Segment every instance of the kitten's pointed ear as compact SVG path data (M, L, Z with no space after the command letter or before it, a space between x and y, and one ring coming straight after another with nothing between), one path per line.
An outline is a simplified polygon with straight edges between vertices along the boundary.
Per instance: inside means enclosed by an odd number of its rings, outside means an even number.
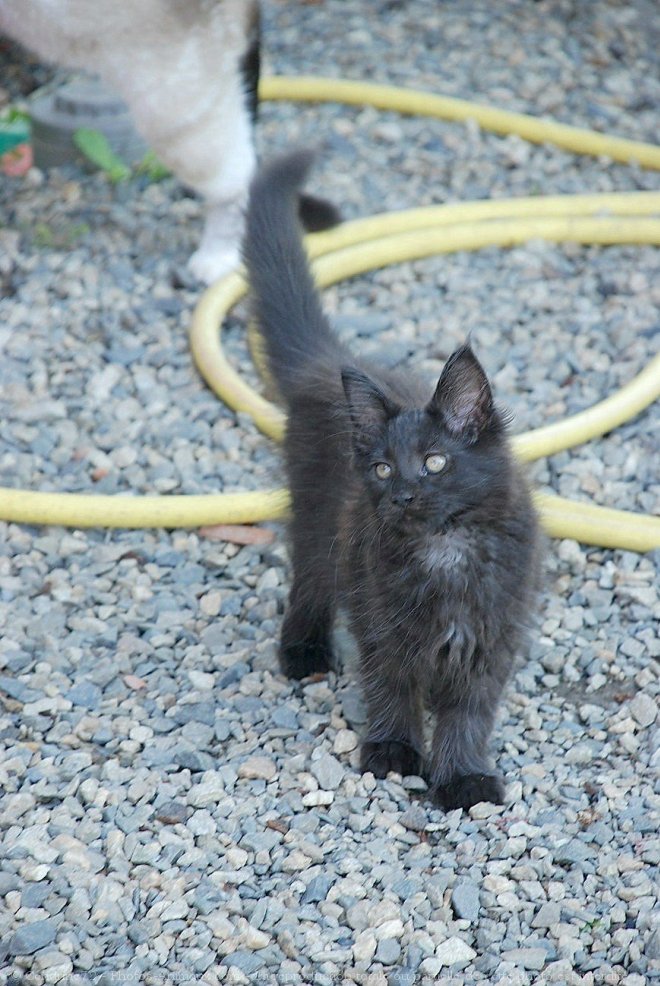
M351 418L355 428L360 431L368 431L381 427L398 412L399 408L390 401L367 375L354 368L344 368L341 376Z
M484 371L469 345L465 345L451 355L444 368L437 385L434 395L427 408L430 413L441 417L446 428L454 435L474 442L484 430L495 423L497 418L490 386Z

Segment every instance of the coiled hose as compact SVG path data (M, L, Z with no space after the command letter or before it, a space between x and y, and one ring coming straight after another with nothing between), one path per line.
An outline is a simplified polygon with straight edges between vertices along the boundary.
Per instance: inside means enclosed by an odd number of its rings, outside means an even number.
M321 287L378 267L440 253L519 244L533 238L594 244L660 244L660 193L643 192L597 195L540 197L462 203L391 213L344 224L332 231L307 237L316 277ZM227 494L128 497L37 492L0 488L0 518L11 521L79 527L168 528L256 522L285 516L290 501L285 489ZM500 133L514 133L533 142L551 142L576 153L595 154L660 170L660 148L423 92L332 79L280 77L262 80L261 98L342 102L453 120L474 119L484 128ZM250 388L231 367L222 351L220 327L225 315L247 290L243 278L237 272L211 286L200 299L191 323L191 348L196 364L209 386L233 409L248 412L262 432L278 440L283 435L283 413ZM528 462L604 434L636 415L660 396L660 359L659 355L626 386L584 412L513 438L515 452ZM660 518L601 507L537 492L536 499L546 531L552 536L573 538L588 544L644 551L660 546Z

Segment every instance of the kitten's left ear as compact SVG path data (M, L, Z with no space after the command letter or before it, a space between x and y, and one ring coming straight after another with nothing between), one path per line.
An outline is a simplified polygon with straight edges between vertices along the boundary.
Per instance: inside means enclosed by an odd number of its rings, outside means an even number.
M380 389L367 375L354 368L344 368L341 374L342 382L351 418L356 431L366 432L383 427L389 419L398 413L399 409Z
M439 380L433 397L427 407L429 413L440 416L446 428L455 435L474 443L482 432L498 420L489 383L484 371L469 345L465 345L451 355L444 368Z

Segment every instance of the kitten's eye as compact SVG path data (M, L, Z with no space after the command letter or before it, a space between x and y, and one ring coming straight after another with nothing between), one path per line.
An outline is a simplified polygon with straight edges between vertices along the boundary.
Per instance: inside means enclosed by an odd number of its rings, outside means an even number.
M439 453L435 453L426 457L424 464L428 473L435 474L440 473L445 468L447 461L446 457Z
M392 472L390 465L384 462L380 462L374 466L374 470L378 478L382 480L389 478Z

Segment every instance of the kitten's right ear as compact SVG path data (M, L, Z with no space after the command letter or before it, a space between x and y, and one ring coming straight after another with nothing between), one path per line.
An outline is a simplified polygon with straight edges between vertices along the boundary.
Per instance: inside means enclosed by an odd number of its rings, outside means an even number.
M439 415L450 432L470 442L474 442L482 432L498 423L499 419L495 410L491 389L486 374L469 345L464 345L453 353L448 360L439 379L434 395L427 409L433 414Z
M352 422L357 432L368 432L385 425L387 420L398 413L399 408L383 394L379 387L365 374L354 368L343 368L341 375L342 381Z

